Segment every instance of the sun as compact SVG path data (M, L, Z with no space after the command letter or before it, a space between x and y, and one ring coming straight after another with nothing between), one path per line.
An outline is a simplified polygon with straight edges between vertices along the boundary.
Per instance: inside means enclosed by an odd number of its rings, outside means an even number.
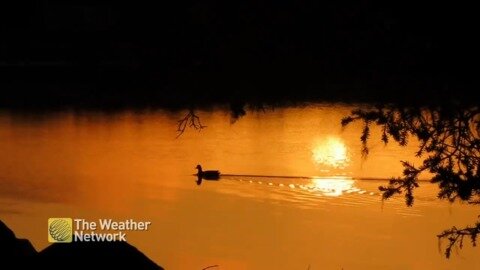
M322 140L318 140L314 145L312 152L312 157L313 161L317 164L339 169L344 168L349 164L348 150L342 140L336 137L328 137Z

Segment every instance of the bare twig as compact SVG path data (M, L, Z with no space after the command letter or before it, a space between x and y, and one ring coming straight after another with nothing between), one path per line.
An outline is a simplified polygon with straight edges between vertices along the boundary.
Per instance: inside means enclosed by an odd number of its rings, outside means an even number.
M178 120L177 133L178 131L177 138L182 135L185 131L187 127L193 128L197 130L201 130L207 126L202 125L200 118L196 115L194 110L193 109L189 109L187 113L182 119Z
M212 265L210 266L209 266L205 268L201 269L204 270L211 268L218 267L220 266L218 265Z

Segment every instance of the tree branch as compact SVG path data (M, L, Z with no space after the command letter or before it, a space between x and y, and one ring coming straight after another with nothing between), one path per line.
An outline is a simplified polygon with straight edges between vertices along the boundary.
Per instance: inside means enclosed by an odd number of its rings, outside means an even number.
M187 113L182 119L178 120L177 133L178 133L176 137L177 138L181 136L185 131L187 127L193 128L197 130L201 130L207 126L202 125L200 119L195 113L193 109L189 109Z

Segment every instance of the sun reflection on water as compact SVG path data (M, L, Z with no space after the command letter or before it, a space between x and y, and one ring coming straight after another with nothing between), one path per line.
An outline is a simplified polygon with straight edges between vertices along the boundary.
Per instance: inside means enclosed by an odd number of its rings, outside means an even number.
M358 189L354 187L354 182L351 178L339 177L333 177L329 178L312 178L312 185L316 190L320 191L323 195L335 197L340 196L345 193L349 193Z
M314 162L318 165L323 165L331 168L338 169L344 169L348 165L350 161L347 147L341 139L336 137L329 137L323 140L318 141L314 144L312 152L312 158Z

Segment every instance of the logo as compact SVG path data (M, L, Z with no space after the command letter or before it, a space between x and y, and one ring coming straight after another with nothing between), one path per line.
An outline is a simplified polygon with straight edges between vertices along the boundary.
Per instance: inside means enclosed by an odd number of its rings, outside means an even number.
M136 221L132 219L128 219L120 221L116 221L112 219L108 219L102 218L95 221L77 218L48 218L48 242L53 243L90 242L98 242L127 241L127 234L131 231L148 231L152 222L148 221Z
M48 221L48 241L52 243L68 243L72 242L72 219L70 218L49 218Z

